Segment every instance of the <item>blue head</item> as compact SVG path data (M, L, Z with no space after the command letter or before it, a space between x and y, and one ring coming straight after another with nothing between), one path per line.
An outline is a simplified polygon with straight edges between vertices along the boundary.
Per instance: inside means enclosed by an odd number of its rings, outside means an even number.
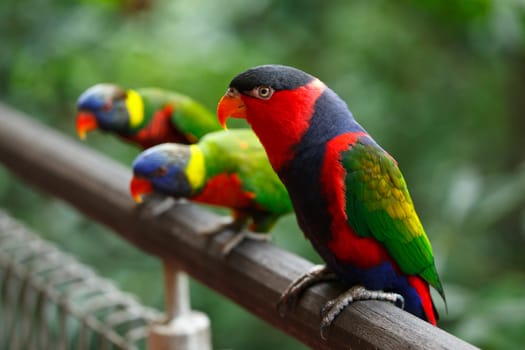
M140 201L142 195L153 191L178 198L183 197L189 197L194 192L187 171L191 158L192 153L190 146L172 143L165 143L148 149L141 153L134 161L132 165L134 176L130 185L130 191L135 200Z
M79 96L77 103L78 114L77 117L77 132L80 138L85 138L87 132L97 128L123 135L128 134L130 127L130 115L126 101L128 93L117 85L104 83L92 86Z

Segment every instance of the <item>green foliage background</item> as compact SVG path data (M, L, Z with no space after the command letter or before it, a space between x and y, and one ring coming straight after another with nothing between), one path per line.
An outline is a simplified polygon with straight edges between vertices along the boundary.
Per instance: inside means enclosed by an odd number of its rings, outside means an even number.
M461 0L449 2L434 0L279 1L147 0L26 0L3 0L0 4L0 99L74 138L75 100L84 89L98 82L115 82L127 87L158 86L189 94L213 109L234 75L254 65L269 63L292 64L321 78L347 101L356 118L399 162L432 242L449 301L448 315L438 301L442 316L441 326L450 332L485 349L519 348L525 340L525 165L525 2L521 0ZM108 277L112 278L122 289L138 294L145 303L162 309L161 271L159 261L143 254L62 203L27 187L0 165L0 206ZM212 320L214 349L306 348L196 282L192 286L193 307L207 312ZM274 233L275 243L313 260L319 261L290 216L280 221ZM105 134L93 133L86 143L128 165L138 151Z

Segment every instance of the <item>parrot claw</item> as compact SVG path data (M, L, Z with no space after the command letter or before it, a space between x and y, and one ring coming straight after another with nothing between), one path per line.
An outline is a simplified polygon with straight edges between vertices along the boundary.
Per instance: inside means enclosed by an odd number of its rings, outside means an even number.
M229 216L222 216L215 224L202 230L197 233L200 235L209 236L217 234L225 230L232 230L237 231L242 228L243 224L237 222Z
M178 204L182 202L182 200L164 196L156 193L154 193L150 195L149 194L147 200L138 204L136 208L143 208L143 215L154 218L163 215Z
M309 287L320 282L331 280L336 280L337 276L325 265L314 265L310 270L291 283L281 295L277 305L277 309L281 317L284 317L286 311L290 306L294 305L302 292Z
M260 232L256 232L247 231L245 234L246 238L257 241L266 242L270 242L272 239L272 235L269 233Z
M232 237L224 243L221 252L223 256L228 256L231 251L245 239L250 239L258 241L263 241L267 242L271 240L272 237L271 234L265 233L257 233L245 231L238 232Z
M321 310L321 314L322 320L320 326L320 334L322 339L326 340L324 334L324 330L331 325L341 312L352 302L364 300L371 300L388 301L404 309L404 299L400 294L389 292L367 290L365 287L359 285L351 288L334 299L327 302Z
M170 197L165 197L161 202L151 208L151 215L157 217L155 216L159 216L163 214L173 207L177 202L174 198Z
M221 249L221 254L226 257L231 251L245 239L250 239L258 241L270 241L272 237L270 233L262 233L246 231L242 230L246 226L247 218L245 217L234 219L228 216L226 217L221 217L218 223L213 226L200 231L199 234L208 236L217 234L226 230L231 231L234 233L232 237L227 240L223 245Z

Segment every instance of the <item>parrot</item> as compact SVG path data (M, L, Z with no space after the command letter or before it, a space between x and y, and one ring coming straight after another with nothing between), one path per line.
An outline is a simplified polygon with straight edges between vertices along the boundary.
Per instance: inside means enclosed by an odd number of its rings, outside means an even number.
M138 145L143 149L165 142L173 142L191 144L196 142L207 133L221 129L214 114L189 97L178 93L157 88L125 89L117 85L108 83L101 83L90 87L79 96L77 103L78 112L76 122L77 133L81 139L85 139L87 132L98 128L104 131L116 134L125 140Z
M446 306L445 293L436 268L431 244L416 212L404 178L395 159L380 146L355 119L344 100L317 78L294 67L270 64L251 68L234 77L217 107L217 117L224 128L229 117L246 119L264 147L272 166L288 190L299 226L307 238L324 261L326 265L317 265L289 285L278 300L278 306L289 306L307 288L313 284L332 279L339 279L348 289L336 298L327 302L321 311L320 333L332 324L341 311L353 302L361 300L377 300L390 302L436 326L439 317L430 290L430 285L440 294Z
M223 254L227 254L245 237L262 240L266 240L270 237L267 233L274 225L280 216L292 212L292 205L286 189L272 168L261 144L251 129L233 129L226 131L211 132L202 138L198 143L190 145L174 143L165 143L149 148L137 156L132 165L134 175L130 183L130 192L134 199L140 203L143 195L154 192L177 198L184 198L200 203L230 208L233 212L234 221L233 226L239 228L235 237L223 246ZM239 230L251 219L250 227L254 234Z

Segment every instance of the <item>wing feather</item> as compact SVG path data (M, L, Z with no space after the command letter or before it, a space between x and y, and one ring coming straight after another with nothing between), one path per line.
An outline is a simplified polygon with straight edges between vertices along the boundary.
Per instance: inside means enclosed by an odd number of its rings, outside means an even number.
M365 237L372 236L383 244L404 273L419 275L443 295L443 289L436 270L431 245L416 212L405 181L395 161L380 147L374 142L366 138L356 142L352 148L342 153L341 161L346 171L345 185L347 189L346 208L349 223L358 235Z

